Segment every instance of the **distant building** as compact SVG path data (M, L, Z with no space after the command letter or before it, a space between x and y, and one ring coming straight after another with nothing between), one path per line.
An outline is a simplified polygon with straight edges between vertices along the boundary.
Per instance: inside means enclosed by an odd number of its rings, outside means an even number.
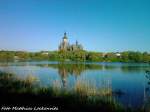
M14 61L17 61L21 59L17 56L14 56Z
M60 50L67 51L74 51L83 50L83 46L82 45L77 42L79 41L76 41L76 43L71 45L70 43L69 45L68 39L66 33L65 31L64 36L61 43L60 44L58 48L60 52Z
M119 58L121 57L121 53L117 52L116 53L112 53L110 54ZM104 53L103 52L102 57L105 58L109 57L110 53Z
M103 59L105 57L107 57L107 53L102 53L102 55Z
M40 53L43 55L48 55L49 53L50 52L45 52L47 51Z
M118 52L114 54L118 57L121 57L121 54Z

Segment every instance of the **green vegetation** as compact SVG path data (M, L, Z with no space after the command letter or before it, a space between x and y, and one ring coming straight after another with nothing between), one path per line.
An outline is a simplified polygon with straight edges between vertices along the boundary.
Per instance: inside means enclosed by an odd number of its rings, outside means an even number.
M44 52L46 51L36 52L32 52L14 51L0 51L0 61L12 61L16 60L23 61L32 61L34 60L39 61L43 60L60 61L88 61L105 62L140 62L149 63L150 61L150 53L144 52L143 53L141 52L128 51L117 53L110 52L106 53L96 52L91 52L80 50L82 51L50 51Z

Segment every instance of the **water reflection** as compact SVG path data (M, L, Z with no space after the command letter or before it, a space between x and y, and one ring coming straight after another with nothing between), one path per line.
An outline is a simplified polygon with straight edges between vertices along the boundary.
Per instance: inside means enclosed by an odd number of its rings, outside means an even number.
M142 64L120 63L77 63L73 62L75 63L47 62L24 62L20 63L14 63L0 64L0 70L9 71L20 71L15 73L17 74L28 74L28 72L37 77L40 81L42 86L44 85L49 86L53 84L53 81L55 85L60 83L59 87L67 89L70 88L75 88L79 91L92 91L92 94L97 90L101 92L102 94L102 90L105 93L110 93L122 103L128 106L129 105L133 106L138 107L144 104L145 107L150 100L150 72L146 72L144 71L149 70L150 66L146 64ZM23 77L23 75L19 76ZM33 71L32 73L30 72Z
M147 80L146 79L147 82L144 89L144 109L145 107L146 111L150 111L150 70L146 70L145 72L145 76Z
M82 73L83 72L87 70L97 70L102 69L102 66L98 65L90 64L70 64L61 63L57 64L50 64L46 65L48 67L50 67L58 70L58 74L60 75L64 89L65 88L67 87L67 78L69 75L73 75L77 81L77 77L81 75ZM45 65L39 65L41 66L45 66Z

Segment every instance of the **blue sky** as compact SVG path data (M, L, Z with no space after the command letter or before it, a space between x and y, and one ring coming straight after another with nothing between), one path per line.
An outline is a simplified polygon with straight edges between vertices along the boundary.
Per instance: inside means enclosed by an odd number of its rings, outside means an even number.
M150 0L0 0L0 49L7 50L24 50L29 51L52 50L57 50L59 44L63 36L63 34L66 30L70 43L73 43L77 40L83 45L86 50L103 52L120 51L132 50L137 51L145 51L150 52Z

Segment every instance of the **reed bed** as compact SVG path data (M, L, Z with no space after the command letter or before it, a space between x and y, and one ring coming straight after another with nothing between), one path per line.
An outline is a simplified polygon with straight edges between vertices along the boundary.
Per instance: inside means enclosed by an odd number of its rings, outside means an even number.
M127 112L127 110L122 107L118 102L113 99L112 95L112 91L109 85L109 83L105 83L107 84L101 88L97 88L95 83L92 83L88 81L82 80L77 80L73 90L71 90L71 91L64 88L62 88L62 84L60 81L56 80L53 82L53 86L48 88L40 87L41 86L37 84L38 79L35 77L31 75L29 75L25 78L27 79L21 79L16 76L16 75L8 73L4 73L0 72L0 87L1 91L0 94L4 93L7 94L17 94L17 98L19 94L29 94L26 96L30 96L31 98L27 100L31 100L32 102L32 96L37 97L36 100L40 102L42 101L44 102L45 100L48 104L47 100L50 102L55 99L56 100L57 99L58 100L57 102L63 105L67 102L67 106L76 107L77 107L80 109L81 106L86 108L90 109L90 107L95 108L108 110L111 112ZM142 110L138 111L141 112L145 112ZM26 100L28 99L23 99Z

